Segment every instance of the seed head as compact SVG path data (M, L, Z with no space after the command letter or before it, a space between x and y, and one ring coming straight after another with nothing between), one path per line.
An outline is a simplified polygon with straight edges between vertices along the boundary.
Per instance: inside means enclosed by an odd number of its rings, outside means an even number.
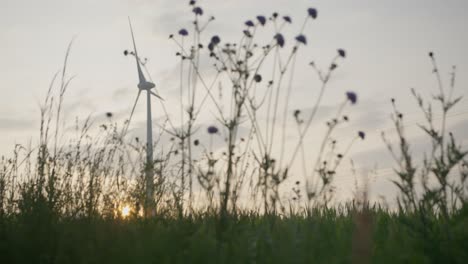
M255 76L254 74L254 79L257 83L261 82L262 79L261 75L257 74Z

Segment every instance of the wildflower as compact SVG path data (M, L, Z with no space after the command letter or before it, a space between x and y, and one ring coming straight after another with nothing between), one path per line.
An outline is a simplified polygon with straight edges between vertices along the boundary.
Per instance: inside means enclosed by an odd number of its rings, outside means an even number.
M346 92L347 99L353 104L356 104L357 100L357 96L356 93L352 92L353 91L350 91Z
M245 30L243 32L246 37L251 38L252 36L250 32L251 31Z
M307 43L307 41L305 36L301 34L302 35L298 35L296 38L297 41L304 44L305 46Z
M203 11L201 7L196 7L192 10L196 15L201 15L199 16L203 15Z
M220 40L219 36L216 35L211 38L211 43L213 43L213 45L216 45L220 43Z
M358 134L358 135L363 141L365 138L365 133L363 131L359 131Z
M209 126L207 130L209 134L214 134L218 133L218 128L214 126Z
M340 57L345 58L346 56L346 51L342 49L338 49L338 53Z
M276 39L277 43L280 47L283 47L285 43L285 42L284 38L282 34L279 33L275 35L274 38Z
M180 29L178 33L179 33L179 35L183 36L187 36L188 35L188 31L185 29Z
M314 8L310 8L306 11L308 11L309 16L313 18L314 19L318 18L317 17L317 10Z
M208 48L210 51L213 51L214 47L214 44L213 43L209 43Z
M257 16L257 19L262 26L265 25L266 21L266 18L263 16Z
M285 22L290 23L292 23L292 21L290 17L288 16L284 16L283 18Z
M253 27L254 25L254 23L250 20L249 20L245 22L245 25L249 27Z
M123 54L125 55L123 56L127 56L129 54L128 50L124 50Z
M196 1L194 0L190 0L189 5L195 5Z
M259 81L260 83L262 79L261 75L257 74L254 76L254 80L258 83Z

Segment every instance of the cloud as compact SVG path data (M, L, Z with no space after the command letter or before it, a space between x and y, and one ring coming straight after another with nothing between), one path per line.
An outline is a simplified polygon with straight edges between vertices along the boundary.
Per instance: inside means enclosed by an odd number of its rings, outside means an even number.
M4 130L15 131L26 130L33 129L37 123L36 121L29 119L25 119L19 118L15 119L9 118L0 118L0 129Z

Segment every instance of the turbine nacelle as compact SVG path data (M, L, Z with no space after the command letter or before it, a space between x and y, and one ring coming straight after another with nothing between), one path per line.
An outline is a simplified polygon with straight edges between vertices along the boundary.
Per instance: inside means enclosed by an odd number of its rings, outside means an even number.
M137 85L139 89L144 90L149 90L155 87L155 84L151 82L145 81L143 82L141 82Z

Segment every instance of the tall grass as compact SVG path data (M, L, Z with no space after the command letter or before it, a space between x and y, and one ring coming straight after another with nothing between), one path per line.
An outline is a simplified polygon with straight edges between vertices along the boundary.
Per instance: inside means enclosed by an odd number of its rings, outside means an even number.
M183 28L170 37L178 48L176 55L180 61L180 111L176 117L168 113L165 104L161 102L166 117L155 142L156 158L148 165L145 158L146 145L126 132L126 122L121 127L110 112L103 124L95 125L91 117L76 121L64 120L61 114L68 87L73 84L67 73L68 47L62 70L54 76L40 110L39 144L35 146L15 145L12 157L0 159L0 257L4 263L248 263L357 263L432 262L462 263L468 256L467 182L468 168L467 153L446 128L446 115L462 98L453 98L455 71L446 90L433 53L429 53L439 89L438 95L427 101L413 89L413 94L427 121L421 128L431 139L432 145L422 164L415 164L404 129L404 115L398 111L396 100L392 99L394 113L392 117L397 134L397 146L383 134L383 139L396 161L395 185L399 188L398 209L369 203L366 189L345 205L332 203L334 194L333 180L341 164L356 141L365 139L365 132L355 131L355 139L341 147L332 134L336 128L350 120L344 109L358 103L358 95L351 90L344 93L342 102L330 118L321 144L314 149L306 145L306 140L330 81L346 57L346 51L340 48L324 70L314 63L309 64L321 86L310 112L292 108L290 102L294 86L298 57L307 44L306 29L317 17L317 9L309 8L293 40L286 39L284 31L293 30L291 17L273 13L270 17L260 16L246 22L238 42L223 42L219 35L204 36L215 17L207 17L195 1L189 1L193 19L189 30ZM145 217L146 191L145 173L147 166L154 168L152 207L155 217ZM299 166L305 180L296 182L290 195L285 186L294 166ZM433 118L434 104L438 104L443 117L440 125ZM294 143L287 142L287 130L291 126L298 131ZM208 125L199 119L209 111L216 121ZM317 159L310 162L307 153L315 150ZM200 66L208 60L213 65L209 70ZM146 60L138 58L148 73ZM167 143L160 139L164 136L173 137ZM125 51L124 55L137 56L133 51ZM292 152L286 151L287 144L292 145ZM74 126L73 133L65 128ZM124 206L130 213L123 215Z

